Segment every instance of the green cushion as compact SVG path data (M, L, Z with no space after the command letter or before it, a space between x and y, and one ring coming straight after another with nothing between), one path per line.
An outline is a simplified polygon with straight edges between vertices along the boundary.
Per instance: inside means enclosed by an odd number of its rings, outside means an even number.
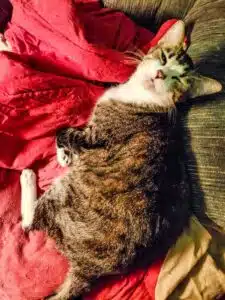
M216 223L225 229L225 92L198 100L196 99L194 105L190 105L183 108L182 117L184 148L186 158L185 163L189 178L189 182L192 194L192 210L197 214L200 219L204 220L207 216ZM189 52L197 67L201 73L218 79L223 85L225 76L225 0L219 0L131 0L104 0L106 6L121 10L127 13L141 24L152 30L156 30L162 22L170 18L179 18L184 19L190 31L191 44Z

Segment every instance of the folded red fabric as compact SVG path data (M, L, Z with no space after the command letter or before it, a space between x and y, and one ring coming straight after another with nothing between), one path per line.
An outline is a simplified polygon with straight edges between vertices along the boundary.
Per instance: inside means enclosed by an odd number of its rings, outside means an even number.
M13 53L0 53L0 202L0 299L21 300L40 299L52 292L64 279L67 269L67 260L56 251L54 242L39 232L32 232L27 236L23 233L20 223L20 189L19 178L21 170L28 167L34 169L38 176L38 185L40 193L48 187L52 180L64 171L57 164L55 156L54 136L56 129L66 125L77 126L85 123L97 99L104 91L103 84L125 82L134 68L124 62L124 51L138 48L147 49L156 43L159 38L176 20L171 20L164 25L156 36L145 29L138 26L122 13L101 7L97 0L56 0L52 1L14 0L12 20L5 34L13 49ZM86 299L143 299L154 299L154 288L160 268L161 261L145 270L138 270L127 276L101 282L101 286L94 290Z

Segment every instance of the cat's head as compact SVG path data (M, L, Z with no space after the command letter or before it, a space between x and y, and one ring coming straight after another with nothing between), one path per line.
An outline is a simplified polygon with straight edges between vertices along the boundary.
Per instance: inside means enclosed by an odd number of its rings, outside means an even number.
M195 71L191 60L186 51L186 47L184 42L185 36L185 26L183 21L177 21L159 41L157 45L151 49L143 58L143 59L137 68L131 79L135 84L140 85L147 91L148 91L157 97L167 98L171 100L174 104L180 100L184 95L188 95L189 98L193 98L218 92L223 88L217 80L202 76Z

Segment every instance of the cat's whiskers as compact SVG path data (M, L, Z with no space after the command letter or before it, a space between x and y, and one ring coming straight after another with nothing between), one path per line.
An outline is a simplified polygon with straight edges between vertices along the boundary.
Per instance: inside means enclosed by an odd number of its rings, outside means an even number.
M138 65L140 62L140 60L136 58L132 57L134 58L129 57L129 58L124 59L124 62L127 64L134 65Z
M125 51L125 55L138 57L138 59L139 57L142 61L145 55L144 53L141 49L137 49L133 51L131 50L129 50Z
M134 50L136 51L129 50L125 51L125 60L123 60L127 63L132 63L139 64L143 59L145 55L143 51L139 49Z

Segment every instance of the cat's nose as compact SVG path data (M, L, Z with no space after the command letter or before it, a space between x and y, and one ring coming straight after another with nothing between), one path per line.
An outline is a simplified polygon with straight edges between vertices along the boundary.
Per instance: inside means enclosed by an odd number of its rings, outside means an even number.
M166 76L162 70L160 69L159 69L156 74L156 79L165 79L166 77Z

